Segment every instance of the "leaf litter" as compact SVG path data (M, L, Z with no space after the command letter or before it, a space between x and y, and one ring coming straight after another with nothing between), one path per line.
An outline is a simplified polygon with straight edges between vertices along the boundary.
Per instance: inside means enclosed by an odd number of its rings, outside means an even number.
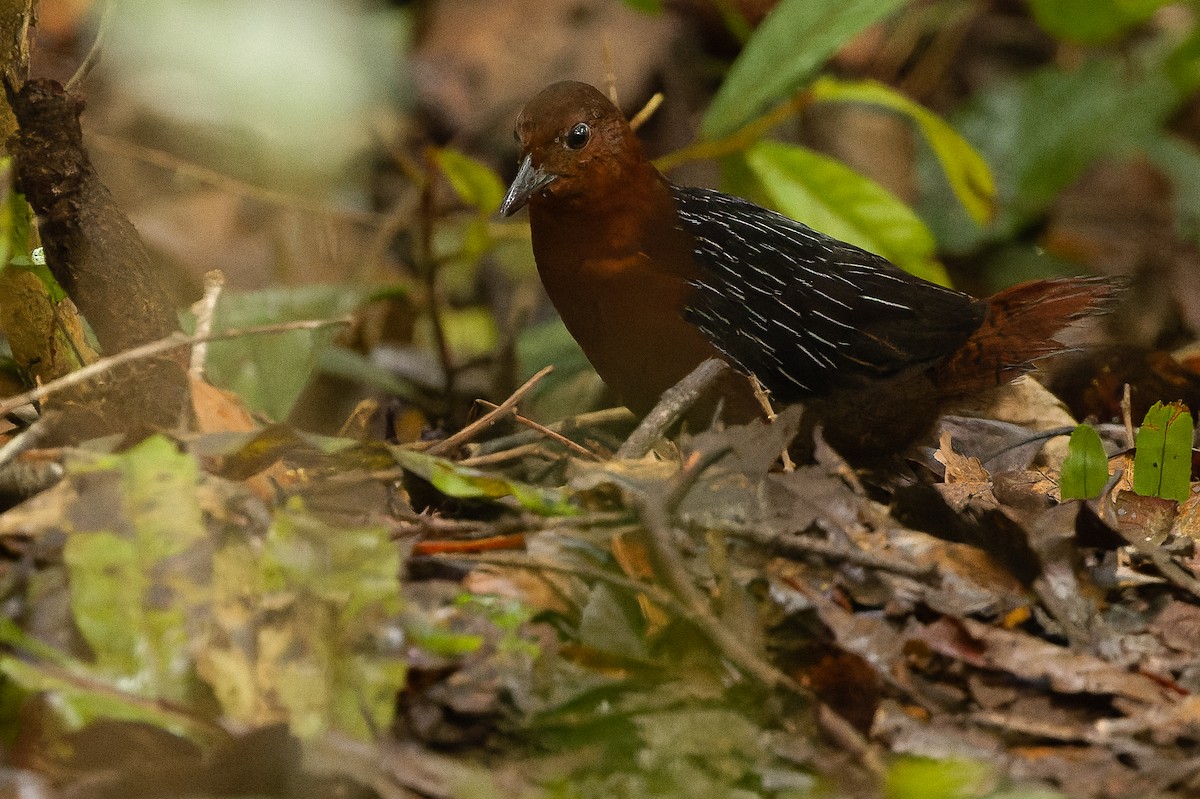
M917 783L946 796L1190 796L1200 789L1200 686L1195 501L1140 496L1116 482L1098 500L1058 502L1057 476L1066 453L1039 454L1027 426L977 417L952 418L899 484L866 481L818 440L817 461L784 471L777 462L802 425L798 407L774 420L663 440L644 458L594 461L548 440L535 457L504 460L504 468L462 466L479 447L467 440L451 451L310 436L282 426L201 434L182 442L156 436L125 452L63 450L64 480L0 516L9 602L0 669L18 698L44 718L24 742L56 760L67 783L96 779L102 766L83 755L105 736L130 742L104 786L146 786L161 769L209 786L220 763L256 745L291 779L307 785L350 784L369 794L567 796L721 796L900 795ZM253 779L247 764L231 770L230 784ZM1109 469L1137 469L1118 452ZM558 469L538 468L556 448Z

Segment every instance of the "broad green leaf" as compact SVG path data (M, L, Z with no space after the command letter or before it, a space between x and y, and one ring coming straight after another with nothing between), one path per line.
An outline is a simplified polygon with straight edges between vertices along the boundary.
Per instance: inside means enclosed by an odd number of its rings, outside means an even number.
M1171 199L1174 211L1176 227L1179 233L1195 242L1200 240L1200 150L1191 141L1165 133L1147 144L1146 155L1171 180L1172 188Z
M1139 495L1165 498L1182 502L1189 499L1194 425L1192 417L1183 403L1175 402L1168 404L1157 402L1148 412L1137 434L1134 464L1134 491Z
M879 106L907 116L917 125L939 162L954 193L972 218L981 225L990 220L995 212L996 186L988 165L969 143L942 118L888 86L876 81L843 81L829 77L822 77L813 84L812 91L814 100L864 103Z
M889 15L903 4L903 0L782 0L761 23L731 68L700 125L702 138L715 139L727 135L762 112L771 104L789 96L803 86L832 55L858 33Z
M1099 497L1109 477L1108 461L1100 436L1094 428L1086 424L1079 424L1072 433L1069 443L1068 452L1061 469L1060 484L1060 492L1062 500L1089 499Z
M504 198L505 188L496 172L483 163L452 148L442 148L435 151L434 156L436 162L461 200L466 204L489 216L498 208Z
M208 375L216 385L236 393L252 408L277 421L285 419L314 373L320 352L332 344L339 329L332 327L309 331L304 330L272 335L260 335L211 343L207 365ZM244 293L223 292L218 305L214 327L217 331L298 320L336 317L348 314L373 296L370 288L332 285L276 288Z
M995 781L995 767L982 762L959 759L936 760L928 758L904 757L891 764L886 774L884 795L889 799L964 799L985 795L988 787Z
M396 447L393 451L397 463L406 470L429 481L432 485L447 496L466 499L495 499L511 496L522 506L533 512L549 516L573 515L578 511L563 490L543 488L515 481L498 474L491 474L478 469L467 467L431 455Z
M225 715L240 724L259 726L284 721L297 736L312 737L332 729L365 740L391 723L397 691L404 685L405 665L400 657L379 651L379 631L399 614L399 551L383 525L336 529L308 515L297 500L277 511L262 541L232 539L215 554L213 569L213 619L218 632L197 657L197 667L217 698Z
M392 395L412 400L417 399L419 392L413 384L397 376L395 372L375 362L367 356L346 347L332 346L321 351L318 356L318 366L322 373L357 382L364 386L379 389Z
M726 184L733 193L752 198L819 231L882 256L917 276L945 285L949 282L943 266L934 260L935 242L930 232L912 210L881 186L833 159L805 148L772 141L760 141L741 154L723 160Z
M986 231L970 223L960 206L946 195L931 167L922 172L921 210L945 252L966 252L979 248L985 240L1006 240L1044 214L1063 189L1077 179L1098 157L1139 151L1161 135L1161 125L1184 95L1154 64L1131 64L1097 58L1072 71L1046 67L1019 79L999 80L984 88L951 122L992 168L997 190L997 215Z
M1057 38L1081 44L1099 44L1110 40L1133 26L1146 21L1156 11L1171 0L1029 0L1029 5L1038 24Z
M117 720L146 723L199 743L216 744L224 736L216 725L206 725L197 718L181 709L177 710L163 702L132 694L103 676L89 673L77 664L70 670L43 662L28 661L10 655L0 656L0 673L29 693L42 693L50 696L57 716L68 730L76 731L98 720Z
M63 558L68 570L74 621L94 653L96 670L121 683L126 690L148 698L185 701L194 689L187 651L191 639L198 635L208 613L205 585L211 557L196 491L198 469L193 457L178 452L172 442L155 435L124 454L107 457L88 467L76 467L75 474L87 474L89 503L96 505L94 513L78 512L73 517L75 528L64 545Z

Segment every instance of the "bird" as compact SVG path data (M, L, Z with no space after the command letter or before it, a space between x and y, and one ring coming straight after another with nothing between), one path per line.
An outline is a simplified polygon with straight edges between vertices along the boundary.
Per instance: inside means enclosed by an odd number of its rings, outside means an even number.
M601 91L586 83L567 81L552 84L530 99L517 118L514 135L520 151L518 169L499 209L506 218L527 205L535 263L549 300L601 378L633 412L645 415L665 391L710 356L729 363L712 399L689 420L719 411L727 422L744 422L764 414L751 377L779 404L805 402L807 419L822 424L827 439L845 453L902 446L929 428L945 402L1006 383L1031 370L1036 361L1067 349L1054 336L1076 320L1109 310L1120 289L1119 281L1096 276L1034 280L982 299L915 277L882 257L747 200L706 188L675 185L655 168L623 114Z

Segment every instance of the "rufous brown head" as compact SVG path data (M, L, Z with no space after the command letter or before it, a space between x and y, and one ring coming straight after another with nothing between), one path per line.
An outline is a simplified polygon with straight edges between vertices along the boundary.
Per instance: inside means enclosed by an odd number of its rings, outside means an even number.
M605 95L588 84L565 80L547 87L529 101L519 116L515 128L515 136L522 151L519 170L501 205L501 213L509 217L527 203L547 203L559 208L579 206L620 195L621 184L627 179L629 170L643 167L646 163L638 140L621 113Z

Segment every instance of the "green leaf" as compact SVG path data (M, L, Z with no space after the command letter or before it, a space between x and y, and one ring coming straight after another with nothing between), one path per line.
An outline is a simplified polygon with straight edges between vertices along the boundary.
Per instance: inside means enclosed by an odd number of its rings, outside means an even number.
M186 701L195 687L186 653L189 639L197 634L208 613L204 585L210 562L201 510L196 497L198 469L193 457L178 452L172 442L155 435L124 454L107 457L88 467L75 467L75 474L88 474L90 502L111 506L109 512L75 516L76 530L68 537L62 555L68 570L74 621L94 654L96 669L134 693L149 698Z
M664 11L660 0L624 0L625 5L635 10L648 15L659 15Z
M459 198L466 204L489 216L498 208L504 198L505 188L496 172L483 163L452 148L443 148L434 151L434 158L438 166L446 176Z
M578 631L578 639L582 644L604 652L627 658L645 660L650 656L645 636L644 626L641 622L636 603L632 604L601 582L593 587L580 615Z
M398 464L406 470L429 481L432 485L447 496L466 499L494 499L511 496L526 509L547 516L562 516L573 515L579 511L570 501L565 491L538 487L512 480L497 474L490 474L474 468L462 466L421 452L396 447L392 450Z
M701 126L701 135L708 140L727 135L759 114L772 103L790 95L803 85L840 48L861 31L884 18L903 4L903 0L782 0L763 21L733 65L707 112Z
M889 766L885 781L885 796L889 799L964 799L985 795L987 788L995 779L995 768L985 763L961 759L936 760L927 758L905 757Z
M1099 157L1141 151L1149 142L1160 137L1162 124L1184 95L1154 64L1127 65L1112 59L1095 59L1072 71L1046 67L1019 79L996 81L980 92L952 122L965 139L972 144L992 168L997 188L997 216L987 231L969 223L958 204L939 191L938 181L928 179L933 170L925 170L920 207L945 251L960 253L978 249L985 240L1007 240L1045 213L1062 191Z
M1171 0L1028 0L1035 19L1041 27L1058 38L1081 44L1099 44L1109 41L1130 28L1149 19L1159 8L1167 4Z
M217 633L197 656L197 669L212 689L225 715L243 725L258 726L285 720L293 733L308 738L332 729L366 741L391 723L397 691L404 685L406 666L402 659L379 648L380 631L398 615L400 554L384 525L335 528L309 515L297 498L276 513L262 540L232 539L216 553L213 565L214 624Z
M1062 500L1091 499L1100 495L1109 478L1108 461L1100 436L1094 428L1086 424L1079 424L1073 432L1070 438L1067 456L1062 465L1060 480L1060 492Z
M1172 182L1171 202L1174 210L1176 228L1181 236L1186 236L1194 242L1200 242L1200 150L1188 140L1165 133L1147 144L1146 155Z
M357 382L365 386L377 389L405 399L416 400L420 393L412 383L402 379L384 366L376 363L367 356L345 347L331 346L321 351L318 356L318 363L321 373Z
M939 162L954 193L972 218L981 225L990 220L995 211L996 186L988 165L974 148L942 118L888 86L876 81L843 81L829 77L822 77L813 84L812 91L814 100L864 103L882 107L907 116L913 121L926 139Z
M1166 405L1158 401L1148 412L1137 434L1133 486L1138 495L1166 498L1182 502L1189 498L1194 424L1191 414L1182 402L1173 402Z
M731 192L752 198L819 231L880 255L917 276L945 285L949 282L943 266L934 260L935 242L930 232L912 210L881 186L835 160L806 148L770 141L760 141L740 154L723 160L726 183Z
M1167 57L1164 64L1164 70L1178 88L1182 94L1189 94L1200 87L1200 30L1193 27L1190 33Z
M216 385L236 393L252 408L277 421L285 419L315 372L320 353L333 343L338 328L326 328L318 330L302 330L266 336L254 336L210 343L207 365L208 375ZM343 316L357 308L371 297L375 288L326 285L277 288L251 292L226 292L221 295L214 322L216 331L282 322Z
M0 673L30 693L44 693L52 696L54 710L68 730L78 730L97 720L119 720L149 724L200 743L215 744L223 737L218 727L203 724L195 716L161 702L137 696L79 667L69 670L42 662L31 662L11 656L1 656Z

